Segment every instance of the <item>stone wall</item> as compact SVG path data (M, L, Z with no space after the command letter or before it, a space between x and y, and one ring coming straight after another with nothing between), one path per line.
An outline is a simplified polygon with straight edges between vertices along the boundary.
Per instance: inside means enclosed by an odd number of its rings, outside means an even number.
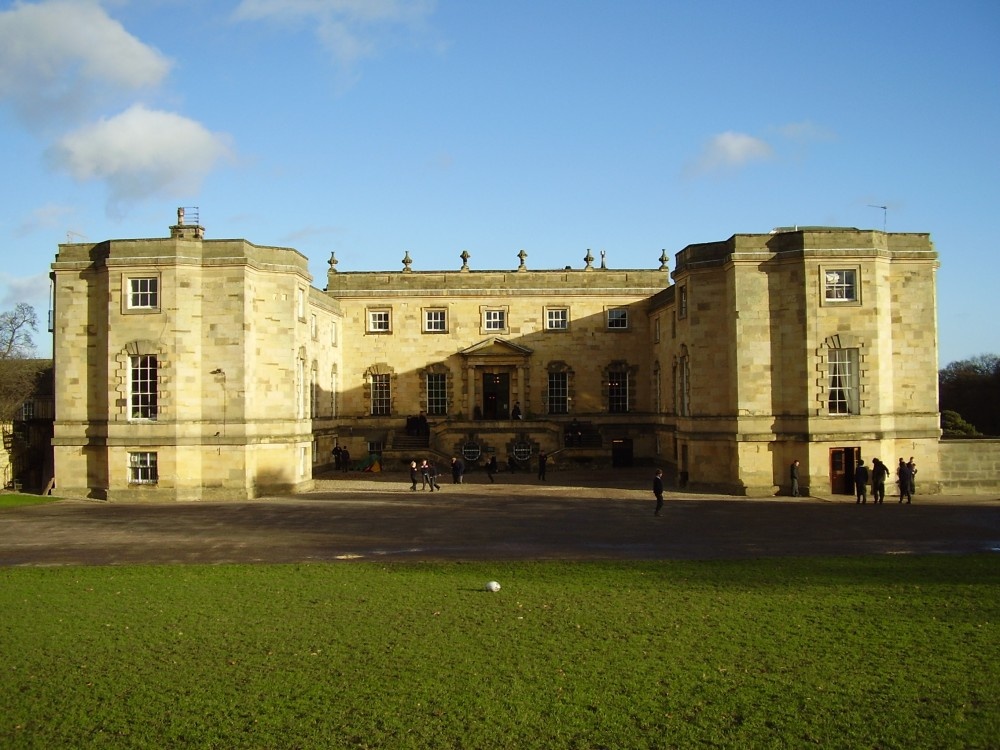
M946 495L977 494L1000 494L1000 439L979 440L965 439L949 439L940 441L939 449L941 485L940 492ZM920 487L918 473L918 492Z

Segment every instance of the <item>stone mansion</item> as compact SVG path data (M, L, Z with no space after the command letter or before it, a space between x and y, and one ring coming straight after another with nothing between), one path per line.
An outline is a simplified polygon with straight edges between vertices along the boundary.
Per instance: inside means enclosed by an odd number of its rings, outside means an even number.
M849 492L855 462L918 456L924 488L936 482L939 434L935 276L939 260L928 235L826 227L789 228L688 246L649 269L610 269L587 253L581 267L530 270L523 250L507 270L475 270L465 252L456 271L416 271L408 253L398 271L343 272L332 255L324 290L313 285L306 258L294 249L260 246L242 239L206 239L198 217L180 211L168 237L62 244L52 265L55 390L54 460L57 494L106 499L242 499L309 488L315 471L328 469L333 446L346 447L359 467L379 456L383 468L400 469L413 457L434 456L441 467L454 454L475 465L491 456L527 467L545 450L556 465L660 465L691 485L755 497L787 491L789 464L800 460L800 484L819 493Z

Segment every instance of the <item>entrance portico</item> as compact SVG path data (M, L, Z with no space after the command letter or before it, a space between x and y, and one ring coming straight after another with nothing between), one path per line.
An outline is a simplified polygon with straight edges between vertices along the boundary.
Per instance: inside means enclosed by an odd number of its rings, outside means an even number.
M529 403L527 391L528 371L532 350L493 336L458 352L465 360L464 375L468 412L476 418L497 420L509 418L513 403L519 401Z

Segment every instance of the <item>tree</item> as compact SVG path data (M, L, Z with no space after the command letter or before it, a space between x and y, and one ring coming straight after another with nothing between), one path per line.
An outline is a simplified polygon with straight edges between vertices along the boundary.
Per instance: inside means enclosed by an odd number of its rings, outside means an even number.
M951 363L939 372L940 407L942 411L954 411L981 433L994 436L1000 435L1000 356L993 354L983 354L972 358Z
M944 437L977 437L981 435L975 427L963 419L957 412L949 410L945 410L941 412L941 425Z
M35 348L32 333L38 330L37 316L33 307L25 303L19 303L13 310L0 313L0 422L11 422L18 414L24 401L32 395L39 372L48 364L44 361L33 359Z

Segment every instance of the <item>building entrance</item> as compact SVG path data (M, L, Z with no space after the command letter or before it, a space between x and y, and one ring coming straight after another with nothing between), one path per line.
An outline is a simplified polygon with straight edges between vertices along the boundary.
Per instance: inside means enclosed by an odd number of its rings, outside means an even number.
M860 458L860 447L855 447L830 448L830 471L831 493L836 494L854 495L854 474L857 463Z
M505 419L509 418L510 400L510 379L508 373L483 373L483 402L482 409L484 419Z

